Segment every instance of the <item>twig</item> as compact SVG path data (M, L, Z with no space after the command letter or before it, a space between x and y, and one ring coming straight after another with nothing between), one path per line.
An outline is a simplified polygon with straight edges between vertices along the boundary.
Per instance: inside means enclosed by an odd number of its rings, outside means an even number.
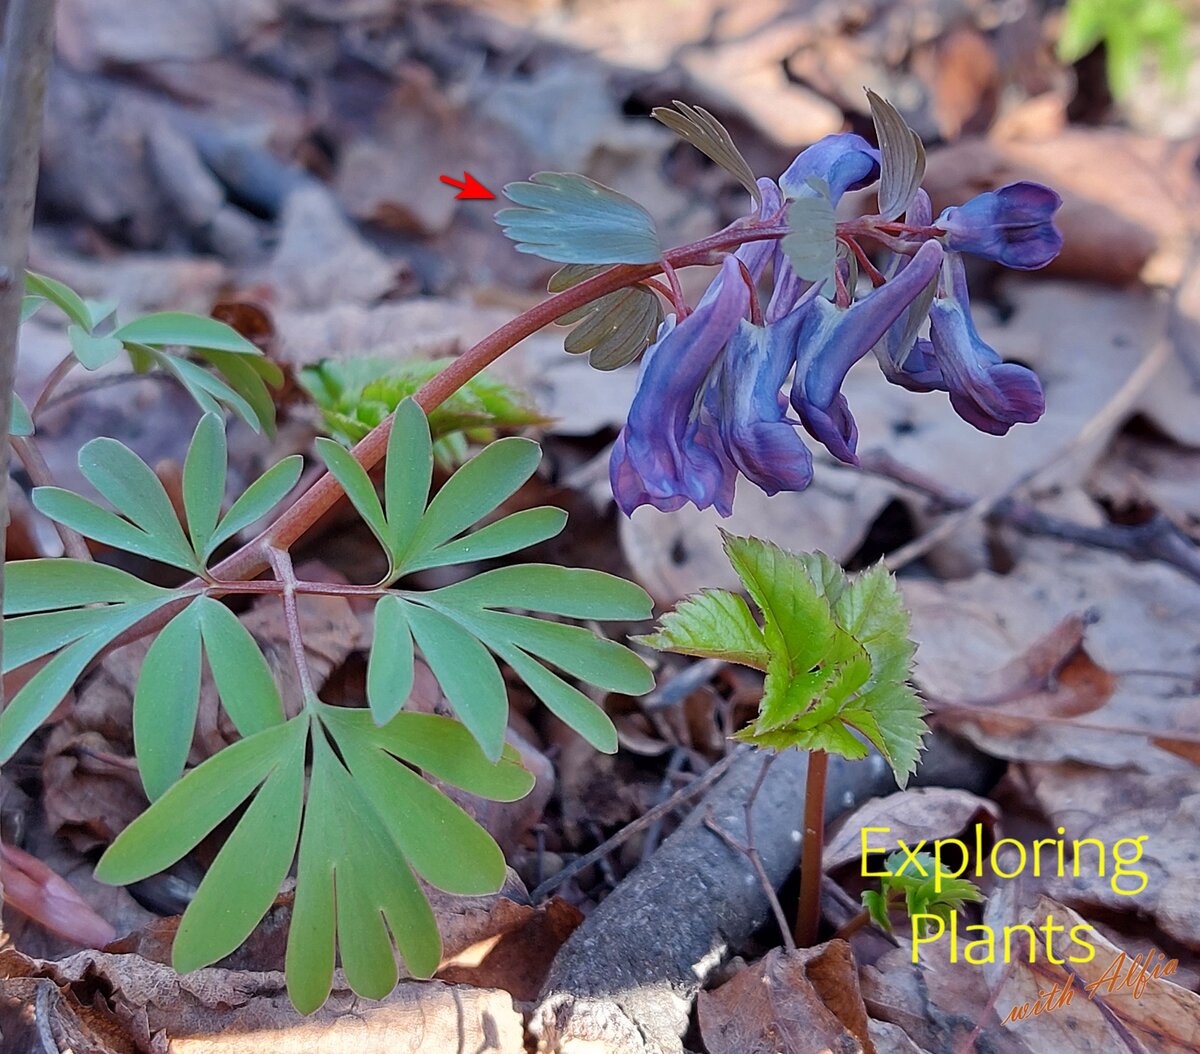
M308 665L297 602L296 579L290 555L285 550L271 549L268 554L272 568L281 587L290 648L296 668L305 708L310 707L317 698Z
M711 806L706 812L704 825L735 851L746 856L760 882L779 929L786 952L795 952L796 945L788 926L786 917L771 880L766 871L754 841L752 818L753 808L771 766L778 755L771 751L765 755L757 778L744 804L747 843L742 844L720 826L712 817Z
M728 665L724 659L708 658L691 663L679 673L640 700L640 709L647 713L667 709L682 701L694 691L708 683L718 673Z
M1099 437L1130 410L1145 388L1170 357L1171 343L1163 338L1149 356L1143 360L1113 395L1065 446L1046 461L1026 471L1013 480L976 499L972 503L931 530L889 555L884 562L890 570L895 571L918 559L972 521L986 517L1007 498Z
M45 84L52 48L54 21L54 0L8 0L4 29L4 66L0 92L0 298L0 478L7 479L9 460L8 440L14 384L21 303L24 294L23 277L27 259L37 182ZM0 599L3 595L4 534L8 520L7 487L0 487Z
M989 519L1006 523L1026 534L1051 538L1122 553L1135 560L1161 562L1172 566L1195 581L1200 582L1200 550L1187 535L1166 517L1159 513L1143 524L1092 526L1045 513L1031 504L1012 497L1003 497L982 515ZM939 486L936 482L882 452L874 452L863 457L861 466L865 471L900 483L931 498L947 509L971 511L981 500L963 492ZM908 547L904 547L891 556L899 562ZM916 541L930 537L931 532Z
M744 747L732 752L714 765L702 776L678 791L665 801L651 809L588 853L572 862L532 891L531 901L538 903L565 882L598 860L606 856L634 835L675 809L680 804L699 794L718 780L729 768L735 759L744 756L750 748Z
M10 438L13 450L21 461L30 479L35 486L51 486L56 483L49 467L36 443L26 436L14 436ZM55 520L54 525L63 544L66 555L77 560L89 561L93 558L84 538L75 530Z
M684 748L676 747L672 752L661 782L656 805L660 804L669 798L675 778L679 774L688 755ZM663 825L663 817L659 817L651 824L643 843L641 859L643 862L652 855L659 842Z

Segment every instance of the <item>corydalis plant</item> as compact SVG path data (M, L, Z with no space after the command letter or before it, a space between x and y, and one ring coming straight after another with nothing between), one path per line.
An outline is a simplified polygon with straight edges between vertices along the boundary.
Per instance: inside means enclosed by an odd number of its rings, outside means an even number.
M583 318L567 342L568 351L590 350L594 365L612 369L644 353L634 402L611 456L610 475L614 496L626 514L644 503L669 512L689 502L730 515L737 477L744 476L768 494L805 488L812 479L812 456L797 432L797 424L844 463L856 464L857 426L840 388L850 368L874 349L889 380L915 391L945 390L958 414L980 430L1003 435L1013 424L1037 421L1045 407L1039 378L1025 367L1005 363L975 332L960 253L967 252L1019 269L1041 268L1058 254L1062 239L1052 220L1061 200L1052 190L1030 182L1015 183L943 212L934 223L921 184L926 160L920 140L890 104L869 92L879 146L853 134L830 135L800 154L779 180L754 179L748 165L712 114L682 104L654 115L733 174L751 194L754 211L728 227L743 243L698 262L720 263L718 274L693 311L684 303L649 214L627 198L582 176L545 173L505 189L519 208L502 210L496 218L523 251L572 265L552 279L551 289L567 289L611 262L641 263L662 258L670 288L652 282L610 294L568 319ZM839 223L834 212L844 193L877 184L878 213ZM661 322L655 292L665 295L675 312ZM772 292L764 305L757 290L769 270ZM882 267L872 261L867 246L885 251Z
M182 971L211 964L236 949L266 913L294 863L296 888L287 958L288 991L299 1009L315 1010L329 993L336 950L354 991L382 998L397 982L393 943L414 976L430 976L440 960L440 937L417 876L450 893L481 894L501 888L504 860L490 835L419 773L490 798L507 801L525 795L533 781L504 742L509 697L496 659L502 659L549 709L601 751L616 751L616 731L604 711L571 682L577 679L612 691L641 695L654 685L650 671L634 653L581 627L520 612L590 620L645 620L651 601L641 588L601 572L536 564L502 567L429 591L397 586L411 572L505 556L560 533L566 514L549 507L520 510L469 531L531 477L541 455L535 442L506 438L485 447L429 498L434 452L427 418L411 399L397 408L380 495L359 462L333 440L318 440L320 452L387 556L389 569L380 582L354 586L299 581L284 550L269 553L275 581L222 581L210 566L216 546L281 500L298 480L301 458L292 456L269 470L222 515L226 460L224 426L214 414L197 426L183 470L183 522L150 467L115 439L94 439L79 452L82 474L116 511L60 488L35 489L34 503L43 513L97 541L191 572L197 578L175 590L157 587L115 568L72 560L33 560L10 566L5 601L5 672L46 659L0 716L0 760L7 760L46 718L89 663L131 626L158 610L170 616L146 653L135 691L133 721L138 770L151 805L107 850L96 871L103 882L131 883L172 865L231 816L236 822L179 924L172 961ZM351 595L375 603L364 710L331 706L318 698L306 660L296 598L309 593ZM303 696L298 714L289 715L259 645L220 598L241 593L279 597ZM227 715L242 738L186 773L205 664ZM459 720L402 712L413 683L418 648Z
M725 552L763 619L757 622L742 597L727 590L708 590L685 600L663 617L656 632L640 640L658 650L728 660L766 673L757 718L735 737L773 752L794 748L809 752L803 848L801 902L796 939L807 944L815 938L819 913L819 881L822 870L825 778L829 753L855 760L866 756L872 746L887 760L901 788L916 768L922 738L927 731L922 706L909 682L915 646L909 639L909 620L893 577L881 564L851 580L840 566L822 553L795 554L758 539L724 535Z

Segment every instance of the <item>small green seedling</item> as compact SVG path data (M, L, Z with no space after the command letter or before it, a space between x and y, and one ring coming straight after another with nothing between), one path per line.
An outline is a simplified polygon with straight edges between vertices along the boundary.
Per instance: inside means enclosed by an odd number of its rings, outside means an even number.
M917 937L926 937L927 923L921 916L938 918L947 925L952 914L961 913L967 903L981 902L984 898L978 887L972 882L943 871L939 877L935 858L929 854L918 853L911 857L902 851L888 855L884 865L888 875L881 878L879 891L867 890L862 893L862 902L872 921L887 932L892 933L891 912L902 907L915 925Z

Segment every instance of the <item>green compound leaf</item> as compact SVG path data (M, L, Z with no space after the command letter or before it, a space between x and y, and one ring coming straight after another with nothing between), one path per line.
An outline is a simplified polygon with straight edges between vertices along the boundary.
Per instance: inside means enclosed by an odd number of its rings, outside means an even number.
M532 476L540 459L540 448L535 442L517 437L508 437L491 444L460 468L442 488L429 504L403 556L405 566L457 536L512 495Z
M441 943L432 911L386 821L359 784L334 755L322 732L313 735L313 763L300 846L296 893L286 959L288 990L294 1004L303 1014L313 1011L326 999L331 988L335 950L340 950L342 965L351 988L366 998L383 998L394 988L398 974L392 946L393 939L412 975L430 977L440 961ZM389 814L401 804L391 800L385 805Z
M862 738L874 745L889 763L901 787L915 767L925 726L924 710L908 682L915 645L908 639L909 621L893 577L880 565L852 580L824 553L792 554L762 540L725 535L725 550L764 619L760 629L742 599L724 591L708 591L688 599L663 618L657 632L640 640L655 648L743 663L767 671L758 719L736 737L770 749L820 749L856 759L869 752Z
M515 242L518 251L562 263L598 264L651 263L661 258L662 253L653 219L645 209L630 198L582 175L544 172L533 175L530 181L511 183L504 188L505 195L518 207L499 210L495 217L507 236Z
M25 277L25 288L27 293L53 303L66 314L70 321L89 333L93 327L91 313L81 297L64 284L52 278L27 270Z
M564 350L571 354L588 353L590 366L603 371L615 370L635 360L655 338L664 317L662 305L656 294L644 286L636 285L603 296L559 318L557 325L577 327L564 339ZM550 292L560 292L604 271L603 266L569 265L562 268L551 277L547 287Z
M26 437L34 434L35 428L31 413L19 396L14 393L12 397L11 413L9 427L9 435L17 437Z
M216 414L205 414L197 425L184 465L182 480L182 489L189 534L193 550L202 557L206 555L219 518L224 495L227 466L227 449L224 422Z
M792 231L781 240L781 246L789 258L797 275L806 280L823 283L833 278L837 255L836 224L834 209L826 188L822 188L822 192L792 200L788 208L788 224Z
M49 716L86 668L109 643L126 630L171 599L169 593L165 598L147 602L116 604L83 612L58 612L26 616L5 622L6 637L16 637L19 630L31 626L31 620L45 620L67 615L87 615L83 631L60 634L48 647L43 643L26 644L24 657L11 646L4 649L5 672L35 658L62 647L14 696L0 715L0 765L8 761L28 738ZM33 626L40 629L44 623L40 621Z
M119 327L112 332L112 337L123 342L155 346L181 346L230 352L258 357L261 353L256 346L227 324L211 318L180 312L162 312L145 316Z
M218 546L257 520L264 516L292 490L298 481L303 468L303 458L299 455L290 455L267 470L235 501L221 521L210 538L203 554L206 560Z
M61 558L14 561L5 565L4 600L4 614L9 616L41 611L53 611L93 604L162 599L172 596L172 591L149 584L122 570L89 561Z
M199 604L192 603L168 623L157 636L148 649L138 679L133 700L133 728L135 755L146 795L152 802L161 797L182 775L193 738L200 693L202 648Z
M474 634L440 612L417 605L407 605L406 614L417 644L458 717L476 738L489 760L496 761L501 755L507 722L508 700L503 680L496 662Z
M78 461L82 473L95 489L135 526L152 538L156 547L173 558L165 562L191 570L199 570L199 564L164 487L150 467L130 449L114 439L102 437L84 444L79 453Z
M208 597L199 597L193 604L200 608L200 627L206 656L223 705L241 736L248 736L284 722L282 702L277 685L259 647L250 633L231 611L218 601Z
M402 709L411 692L414 678L414 651L412 635L403 602L397 597L388 595L380 599L374 611L374 633L368 665L366 689L369 709L377 724L384 725Z
M511 514L460 538L437 547L420 557L405 559L405 570L409 572L455 564L492 559L512 553L557 536L565 526L568 516L563 510L551 507L538 507Z
M664 107L657 107L651 111L651 116L665 125L723 169L735 177L753 198L755 209L761 204L761 194L752 170L734 143L728 131L711 113L700 107L693 107L678 100L672 100L676 110Z
M761 629L755 621L745 601L739 596L724 590L706 590L679 603L674 610L661 617L659 631L636 639L645 645L659 650L710 658L717 658L766 671L770 657Z
M124 346L120 341L110 336L98 336L77 325L70 325L67 330L68 339L76 359L88 370L96 370L112 361L122 353Z
M869 89L867 93L882 161L878 192L878 211L883 220L894 220L907 210L923 180L926 164L926 156L922 141L893 106Z

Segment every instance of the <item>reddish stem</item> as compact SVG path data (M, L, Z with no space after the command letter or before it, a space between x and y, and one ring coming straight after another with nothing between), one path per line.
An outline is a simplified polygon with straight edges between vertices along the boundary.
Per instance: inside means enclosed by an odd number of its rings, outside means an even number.
M419 389L413 398L427 414L516 344L568 313L607 294L654 277L661 272L664 261L674 268L718 264L723 254L746 242L777 239L789 233L788 226L734 226L696 242L670 251L657 263L617 265L541 302L497 330L466 351ZM340 485L327 471L261 534L251 540L212 569L212 578L228 582L252 580L269 565L269 549L288 549L345 495ZM390 414L352 449L353 455L368 472L383 459L394 418ZM180 608L168 603L116 639L103 653L127 644L163 626ZM202 587L208 584L196 578L184 587Z
M795 941L798 947L810 947L816 944L819 935L821 878L823 873L823 860L825 817L825 796L829 756L824 750L814 750L809 753L806 781L801 866L801 884L798 912L795 929Z
M886 278L871 261L859 243L853 238L842 238L841 240L854 254L861 268L870 278L874 287L878 288L886 282Z

